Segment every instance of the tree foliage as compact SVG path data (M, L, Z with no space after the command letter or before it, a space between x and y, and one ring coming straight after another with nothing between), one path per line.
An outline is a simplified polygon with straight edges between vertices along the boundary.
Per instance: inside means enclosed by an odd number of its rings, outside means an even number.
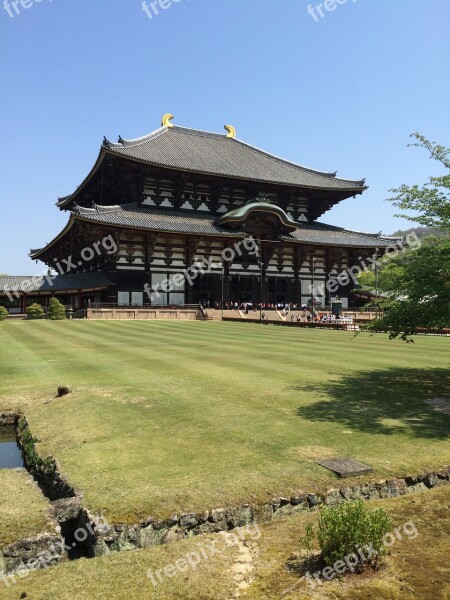
M406 251L395 259L383 258L379 272L379 289L387 294L388 299L384 301L384 306L387 310L384 317L372 323L371 329L389 330L391 337L398 337L410 341L409 336L417 332L419 328L438 329L450 326L450 239L446 236L432 236L423 240L421 245L416 251ZM437 227L444 231L450 230L450 149L432 142L417 133L412 135L418 142L412 145L427 148L432 158L440 162L448 172L441 177L430 177L428 182L422 186L411 186L404 185L394 191L398 195L391 199L394 205L404 210L414 210L420 213L416 216L400 215L423 225ZM374 273L363 274L360 283L365 287L374 285Z
M389 329L392 337L401 337L406 340L420 328L425 328L437 330L450 326L450 240L423 245L403 267L399 279L392 281L390 288L391 299L384 302L387 311L382 319L372 324L375 329Z
M48 311L48 318L51 320L62 320L66 318L66 310L64 305L56 298L51 298L49 302Z
M8 315L9 314L7 309L3 306L0 306L0 321L1 321L5 320Z
M430 177L427 183L421 186L416 184L411 186L404 184L399 188L390 190L397 195L390 199L394 205L402 210L412 210L421 213L414 216L407 214L395 215L418 223L425 226L433 226L446 229L450 229L450 149L428 140L417 132L410 136L417 141L409 146L424 148L429 152L430 158L440 163L447 172L443 176Z

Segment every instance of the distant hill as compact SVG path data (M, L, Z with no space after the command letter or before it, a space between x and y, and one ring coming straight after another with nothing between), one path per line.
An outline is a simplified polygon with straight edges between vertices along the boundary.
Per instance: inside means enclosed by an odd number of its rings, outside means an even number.
M420 226L416 227L413 227L407 230L399 230L390 235L393 237L398 237L405 236L415 231L417 235L420 239L431 236L441 237L445 237L450 238L450 231L446 230L436 227L425 227Z

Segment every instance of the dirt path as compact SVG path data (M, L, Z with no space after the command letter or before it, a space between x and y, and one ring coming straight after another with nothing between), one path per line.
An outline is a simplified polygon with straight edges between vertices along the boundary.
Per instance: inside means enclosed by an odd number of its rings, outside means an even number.
M259 555L259 548L257 540L241 539L238 535L234 535L232 539L234 544L237 548L238 552L235 560L230 570L230 574L235 584L235 591L229 600L235 600L241 596L241 592L249 587L254 580L255 561ZM224 537L230 536L230 533L222 533Z

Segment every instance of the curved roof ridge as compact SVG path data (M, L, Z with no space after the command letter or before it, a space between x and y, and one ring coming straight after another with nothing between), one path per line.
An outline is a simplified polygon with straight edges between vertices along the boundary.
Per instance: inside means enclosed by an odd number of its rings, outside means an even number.
M76 217L73 212L71 213L67 222L65 226L59 234L43 247L39 249L30 249L29 257L33 259L37 259L40 253L51 247L53 245L67 233L72 227L75 221Z
M212 132L204 130L200 130L174 125L172 129L181 133L189 133L205 137L211 136L212 137L222 139L228 139L226 133L222 133Z
M357 235L366 236L377 238L382 238L381 232L373 233L365 232L357 230L349 229L343 227L332 225L318 221L311 222L307 225L321 225L331 229L352 233Z
M130 139L126 139L119 136L121 141L117 143L109 142L111 148L117 148L138 146L152 140L169 131L172 129L181 133L193 134L206 137L210 136L222 139L226 138L226 134L222 134L214 132L207 131L184 127L178 125L174 125L171 127L163 126L158 129L138 138Z
M327 172L316 170L283 158L277 155L265 151L258 147L243 141L236 138L231 140L258 152L268 157L293 167L300 168L311 173L331 178L335 178L337 172Z
M105 148L101 146L99 153L95 162L93 166L88 174L72 193L66 196L59 198L57 202L56 201L56 206L60 208L68 204L73 197L90 179L94 175L98 169L100 167L105 150Z
M93 202L94 208L82 207L75 203L74 211L73 212L80 215L87 214L112 213L119 212L133 208L137 207L137 202L120 205L100 205Z
M169 129L166 125L150 133L145 135L138 138L127 140L129 139L123 139L120 135L121 142L115 143L109 142L111 148L118 148L138 146L158 137L163 134L167 132Z
M340 181L343 181L356 184L360 186L365 184L365 178L361 180L356 180L340 178L336 177L338 171L332 172L320 171L292 161L290 161L279 156L265 151L258 147L248 143L236 138L236 139L231 140L252 149L257 151L262 154L268 157L276 160L280 162L296 168L300 168L310 173L319 175Z

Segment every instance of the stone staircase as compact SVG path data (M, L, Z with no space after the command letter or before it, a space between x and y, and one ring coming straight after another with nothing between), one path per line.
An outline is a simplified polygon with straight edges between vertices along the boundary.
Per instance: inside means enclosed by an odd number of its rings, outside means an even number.
M205 309L208 321L209 320L221 320L222 318L222 311L219 309ZM237 311L225 311L228 312L232 312L237 314Z

